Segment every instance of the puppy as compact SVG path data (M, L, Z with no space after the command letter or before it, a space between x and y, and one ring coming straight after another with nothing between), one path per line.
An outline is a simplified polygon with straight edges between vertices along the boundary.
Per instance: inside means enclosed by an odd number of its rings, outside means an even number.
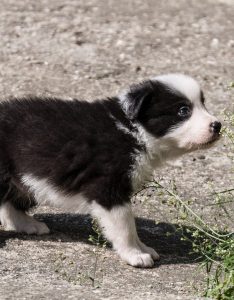
M220 136L221 123L213 116L209 114L205 106L203 94L197 82L190 77L178 74L170 74L153 78L132 86L120 96L90 103L78 100L68 101L51 98L33 98L13 99L0 103L0 221L5 229L30 234L48 234L49 230L46 224L38 221L26 213L35 204L53 205L70 211L90 214L99 221L105 235L121 258L132 266L143 267L151 267L159 257L155 250L144 245L138 237L130 202L131 195L151 176L154 169L163 165L165 161L174 159L186 153L212 145Z

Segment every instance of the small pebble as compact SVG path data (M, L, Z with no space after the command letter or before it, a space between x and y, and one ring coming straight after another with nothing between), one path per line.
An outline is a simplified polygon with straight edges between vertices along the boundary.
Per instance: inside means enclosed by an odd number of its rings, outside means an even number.
M231 48L232 47L234 47L234 40L229 40L227 46Z
M135 72L137 72L141 71L141 67L139 66L137 66L135 70L137 71Z
M199 157L197 158L202 160L206 158L204 155L200 155L201 156L197 156Z
M212 39L211 44L210 44L212 48L218 48L219 46L219 40L217 38L213 38L215 39Z

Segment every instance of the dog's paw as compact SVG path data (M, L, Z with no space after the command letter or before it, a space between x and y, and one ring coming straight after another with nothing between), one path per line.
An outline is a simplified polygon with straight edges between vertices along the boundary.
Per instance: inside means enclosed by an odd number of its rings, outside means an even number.
M159 254L152 248L147 246L143 243L140 241L139 240L139 245L141 249L144 253L147 253L151 255L154 261L155 260L159 260L160 258Z
M144 253L140 253L138 254L134 254L129 257L127 262L132 266L137 267L153 267L154 263L154 261L151 256L150 254Z
M22 228L19 228L18 232L23 232L28 234L32 234L41 235L48 234L50 231L46 224L43 222L38 221L33 218L33 217L30 216L26 216L28 217L27 221L22 225L24 226L19 226Z
M16 209L10 204L12 203L5 203L4 205L0 206L0 221L6 231L13 231L22 233L33 234L41 235L43 234L47 234L50 232L49 229L45 223L41 222L38 221L31 216L28 215L24 212Z
M48 234L50 231L46 224L42 222L40 222L34 219L33 217L25 215L25 218L22 218L16 222L6 222L5 229L5 230L19 232L19 233L34 234L39 235Z
M50 231L46 224L42 222L39 222L33 219L31 220L26 222L16 223L18 224L10 222L8 223L4 226L5 230L9 231L13 231L21 233L25 233L31 235L29 234L34 234L39 235L48 234Z
M136 249L136 250L125 251L125 253L121 253L120 255L122 259L126 261L129 265L136 267L149 268L154 266L154 261L151 255L147 253L144 253L139 250Z

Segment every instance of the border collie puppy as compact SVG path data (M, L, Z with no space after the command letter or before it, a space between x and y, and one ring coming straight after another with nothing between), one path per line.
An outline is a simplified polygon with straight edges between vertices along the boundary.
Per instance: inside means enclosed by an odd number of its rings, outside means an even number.
M150 79L132 86L120 96L90 103L78 100L68 101L51 98L31 98L13 99L0 103L0 221L5 229L30 234L48 234L49 230L46 224L38 221L26 213L35 204L53 205L70 211L90 214L99 221L105 235L122 259L132 266L143 267L151 267L159 257L155 250L142 243L138 237L130 202L131 195L150 177L154 169L161 166L165 161L177 158L183 154L212 145L220 136L221 123L207 111L204 102L204 96L197 82L190 77L179 74L169 74Z

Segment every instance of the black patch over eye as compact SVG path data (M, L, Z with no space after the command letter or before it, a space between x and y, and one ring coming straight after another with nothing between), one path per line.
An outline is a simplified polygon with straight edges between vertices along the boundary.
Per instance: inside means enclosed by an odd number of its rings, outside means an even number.
M187 117L190 116L191 112L191 111L190 107L186 106L183 106L179 109L178 114L179 116L185 118L183 117Z
M141 86L133 87L132 92L128 95L130 100L135 103L139 103L139 95L143 95L143 102L140 101L140 108L137 113L133 119L143 125L145 129L156 137L161 137L165 135L183 122L189 119L192 115L193 105L189 99L184 95L175 89L171 88L167 85L158 81L150 81L150 83L145 82Z

